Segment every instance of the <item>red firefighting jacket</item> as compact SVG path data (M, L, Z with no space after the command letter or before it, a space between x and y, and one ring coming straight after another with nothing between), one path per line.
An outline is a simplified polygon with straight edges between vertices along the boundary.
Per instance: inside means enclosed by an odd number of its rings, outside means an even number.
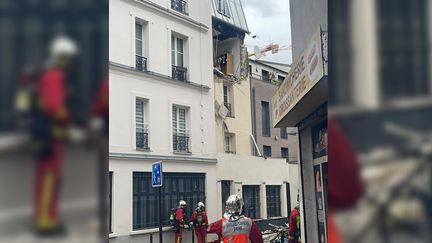
M196 211L194 211L191 217L191 222L193 222L195 227L207 227L208 223L208 217L206 212L204 211L203 210L200 214Z
M291 212L289 219L289 233L288 231L289 241L290 243L297 242L301 242L300 239L300 214L298 210L294 208Z
M42 73L39 84L38 83L39 108L44 114L48 115L58 121L63 121L67 120L69 116L68 112L66 108L66 89L64 73L62 70L51 68L53 69L48 69Z

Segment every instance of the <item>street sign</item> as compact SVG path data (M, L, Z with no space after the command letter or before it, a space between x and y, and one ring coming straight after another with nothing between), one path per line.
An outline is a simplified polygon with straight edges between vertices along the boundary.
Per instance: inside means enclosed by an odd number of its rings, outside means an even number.
M163 183L163 179L162 162L160 161L152 164L152 187L162 187Z

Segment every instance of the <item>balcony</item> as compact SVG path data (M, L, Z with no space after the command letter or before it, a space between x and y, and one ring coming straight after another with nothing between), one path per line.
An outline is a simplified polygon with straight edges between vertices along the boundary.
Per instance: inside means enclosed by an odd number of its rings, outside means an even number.
M149 150L149 134L147 129L143 130L145 131L137 131L136 134L136 148L140 150Z
M186 82L187 80L187 68L173 65L172 68L172 78L179 81Z
M171 0L171 8L174 10L184 14L188 15L187 8L187 2L183 0Z
M147 71L147 58L139 55L136 55L136 70L143 72Z
M228 110L227 117L229 117L233 118L234 116L233 117L232 107L230 103L224 102L224 105L227 109Z
M190 135L189 137L189 132L185 131L182 131L178 132L174 132L173 135L173 150L174 152L185 153L190 153L189 143Z

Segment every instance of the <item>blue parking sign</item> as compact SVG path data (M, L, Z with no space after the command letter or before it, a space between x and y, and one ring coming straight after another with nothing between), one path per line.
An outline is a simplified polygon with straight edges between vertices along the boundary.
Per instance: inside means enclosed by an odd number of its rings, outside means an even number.
M160 161L152 164L152 187L162 187L163 183L163 179L162 162Z

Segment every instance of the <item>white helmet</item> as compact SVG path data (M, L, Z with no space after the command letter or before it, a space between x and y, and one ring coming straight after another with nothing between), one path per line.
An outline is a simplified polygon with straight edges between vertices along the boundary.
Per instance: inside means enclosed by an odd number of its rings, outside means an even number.
M180 200L179 203L179 207L186 207L187 203L183 200Z
M71 38L64 36L57 36L51 41L49 49L51 58L57 58L61 56L65 56L72 57L78 54L78 48L76 44Z
M239 219L242 215L242 211L244 204L243 200L239 195L235 194L230 196L229 196L225 204L225 209L224 218L228 219L230 221L235 221Z
M202 210L203 209L205 208L205 204L203 202L199 202L198 204L198 208Z

